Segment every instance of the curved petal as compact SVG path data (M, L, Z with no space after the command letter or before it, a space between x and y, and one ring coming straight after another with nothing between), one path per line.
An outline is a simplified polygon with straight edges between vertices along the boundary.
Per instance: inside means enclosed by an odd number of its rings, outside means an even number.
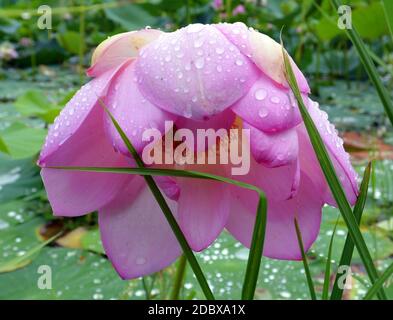
M145 48L142 55L136 62L136 68L140 89L145 96L153 103L163 109L181 116L198 120L207 119L221 112L230 106L243 95L247 92L260 73L257 67L221 34L217 29L209 25L193 24L174 32L165 34L156 41Z
M277 167L290 164L298 159L298 139L296 129L291 129L274 134L267 134L255 128L246 122L243 122L244 129L249 129L251 148L251 152L258 163L262 163L268 167Z
M138 153L150 142L143 139L143 134L147 132L150 139L151 134L145 130L152 129L150 133L155 133L162 135L167 130L171 129L172 126L166 126L166 121L171 121L175 120L175 116L157 107L147 100L141 93L135 80L135 65L132 61L124 68L123 72L116 77L112 82L105 101L108 108L121 127L125 132ZM113 146L125 155L129 155L128 150L108 115L107 117L106 126L113 142Z
M200 179L187 179L181 178L178 182L181 190L178 205L179 224L188 241L189 244L193 250L200 251L206 248L216 239L223 229L226 223L229 212L229 198L230 190L227 184L218 182ZM208 169L209 173L213 170L211 164Z
M296 100L290 90L278 86L270 79L262 73L258 80L254 83L249 92L236 102L231 108L235 113L255 127L263 131L273 133L291 128L299 124L302 120ZM304 101L307 101L307 96L303 95Z
M55 215L66 216L76 216L85 214L96 210L112 200L117 193L131 177L120 174L68 171L43 167L41 174L45 186L51 206ZM97 166L122 167L129 166L124 156L114 152L113 148L107 138L103 126L103 114L104 110L100 107L94 108L89 114L80 127L58 149L45 159L45 166Z
M132 58L136 58L138 55L140 50L147 44L158 38L162 33L161 31L152 29L143 29L145 30L134 31L118 34L108 38L99 45L95 50L92 56L91 66L87 71L87 75L91 77L95 77L115 67Z
M194 146L188 145L189 141L186 140L186 143L189 148L193 147L195 151L204 151L217 142L217 137L222 137L225 132L219 129L224 129L226 134L228 134L228 131L231 127L235 120L235 115L232 111L228 109L217 115L207 120L198 121L182 117L178 118L175 123L177 128L180 129L184 128L192 131L194 137L204 137L206 136L202 133L206 133L207 138L202 146L203 140L199 141L198 138L194 139Z
M268 257L272 258L290 260L301 260L301 253L299 249L294 223L294 218L297 218L302 234L302 239L304 244L305 250L309 249L317 237L320 226L323 201L315 192L314 185L307 175L302 172L299 190L296 196L290 200L280 201L273 201L268 196L268 211L265 241L263 254ZM238 240L246 246L250 248L257 204L257 198L238 193L236 189L233 189L233 194L230 215L226 227L231 234ZM245 203L253 203L252 209Z
M117 68L106 72L99 77L94 79L83 86L81 88L66 105L55 120L53 125L51 125L39 158L38 163L40 165L45 165L48 157L62 147L62 146L82 125L91 112L96 108L102 109L98 102L100 97L102 97L106 95L109 84L114 76L122 69L123 65L122 65Z
M156 272L168 266L175 261L180 254L181 250L174 235L159 206L150 191L141 177L136 177L112 202L99 211L99 224L102 242L106 253L116 270L123 279L131 279ZM172 201L166 200L175 215L176 203Z
M243 23L237 22L238 23L231 24L225 23L216 25L217 28L233 43L259 67L263 72L277 83L287 88L289 88L284 72L284 64L281 45L268 36L253 29L248 27ZM291 64L301 92L306 93L311 93L306 79L300 70L290 57Z
M329 153L337 174L342 184L347 196L349 202L354 206L359 192L357 182L357 174L350 162L350 157L343 147L343 142L334 126L329 123L327 113L319 109L318 103L309 100L309 112L318 130ZM307 131L303 124L297 128L300 144L300 155L301 167L309 172L313 172L312 178L314 182L321 190L325 190L325 200L328 204L336 206L336 203L327 184L309 139Z

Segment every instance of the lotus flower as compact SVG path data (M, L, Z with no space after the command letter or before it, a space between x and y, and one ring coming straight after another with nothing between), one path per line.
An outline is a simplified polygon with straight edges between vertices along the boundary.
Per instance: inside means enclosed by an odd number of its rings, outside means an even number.
M296 215L301 230L305 248L309 249L319 233L323 204L335 204L313 150L295 100L284 76L281 46L269 37L240 23L212 25L193 24L170 33L149 29L119 34L108 39L98 46L92 58L92 65L86 73L93 79L79 90L65 107L50 129L39 159L41 173L54 214L67 217L78 216L97 210L102 241L106 253L121 277L128 279L155 272L171 264L181 254L181 250L157 203L141 177L123 174L67 171L48 167L55 166L96 166L127 167L133 165L132 158L109 118L98 102L101 97L124 131L140 154L148 142L141 139L145 128L153 128L166 135L165 121L174 121L175 129L188 128L194 131L200 128L230 129L234 124L249 129L252 157L249 175L232 177L258 186L266 193L268 202L268 221L263 255L271 258L297 260L301 258L293 222ZM248 191L217 182L181 178L161 177L154 179L165 195L192 249L199 252L209 246L225 228L246 247L250 245L258 197ZM322 137L351 204L355 202L358 192L355 173L336 130L329 122L327 115L308 97L310 90L305 78L293 61L291 61L305 104ZM225 165L194 165L192 169L232 176Z

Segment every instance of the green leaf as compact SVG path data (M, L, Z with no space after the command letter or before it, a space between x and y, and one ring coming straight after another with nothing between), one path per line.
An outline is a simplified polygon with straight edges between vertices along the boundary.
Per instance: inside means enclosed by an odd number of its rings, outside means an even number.
M379 291L380 291L386 281L392 276L393 272L393 262L378 279L372 286L369 290L364 298L364 300L369 300Z
M28 116L34 116L42 114L47 112L52 106L46 96L42 91L36 90L29 90L22 95L18 97L14 103L15 108L23 115Z
M73 54L79 54L82 50L82 53L85 49L85 43L78 32L72 31L67 31L63 33L58 33L57 38L58 44L62 47L67 51Z
M354 215L356 219L357 224L360 225L361 218L363 213L367 197L372 165L371 161L365 169L362 181L360 188L360 193L355 205L354 211ZM342 266L350 266L354 249L354 243L348 233L345 243L344 248L340 260L338 270ZM338 284L339 276L337 273L336 276L331 295L331 300L341 300L343 292L343 289L339 288Z
M139 29L143 28L147 26L152 26L156 24L157 20L146 11L144 9L141 5L133 4L128 4L127 6L123 6L118 8L105 9L105 13L110 20L119 24L126 30L132 30Z
M119 278L109 261L100 255L77 249L70 249L55 247L44 247L41 251L38 257L34 259L32 263L25 267L12 272L6 273L0 275L0 299L50 300L67 299L81 299L85 300L92 299L96 300L103 299L119 299L126 288L130 288L130 291L126 293L125 298L140 299L139 295L135 295L141 288L137 285L136 281L125 281ZM40 289L37 285L37 281L41 275L37 272L39 267L43 265L49 266L52 270L51 274L52 278L52 288L46 290Z
M389 30L392 40L393 43L393 2L390 0L382 0L382 2L381 2L384 12L386 20Z
M333 243L338 223L339 219L337 218L333 231L329 244L328 251L327 259L325 269L325 273L323 287L322 296L322 300L328 300L329 293L330 279L331 264Z
M0 138L0 152L1 152L9 154L8 148L7 147L5 143L1 137Z
M37 255L43 247L50 243L54 240L59 237L61 233L58 233L58 234L54 236L34 247L21 256L16 257L13 259L9 261L2 263L0 263L0 273L10 272L26 266L27 264L31 263L33 256Z
M82 236L81 241L82 248L91 251L101 254L105 254L104 248L103 248L100 236L100 233L98 228L88 231Z
M29 158L28 159L12 160L9 156L0 154L0 203L4 204L8 201L16 199L22 196L29 195L33 192L42 187L42 182L38 168L35 164L33 159Z
M298 224L297 220L295 217L294 222L295 228L300 250L301 252L304 269L306 275L307 283L309 288L310 294L312 300L316 300L316 296L314 284L312 278L308 264L307 257L305 253L304 247L302 239L301 231Z
M9 127L2 132L2 138L6 146L11 157L18 159L30 157L37 154L41 148L43 144L47 131L42 128L35 128L29 127L22 123L14 123Z
M322 139L314 123L305 106L294 74L290 62L288 55L282 45L282 47L285 69L285 74L292 91L296 97L301 114L316 155L327 182L340 211L347 226L350 234L357 248L372 283L376 282L378 275L371 256L361 232L347 199L340 181L337 176L332 163ZM380 297L386 299L386 295L382 288L381 290Z
M350 39L354 45L370 79L373 83L377 91L386 113L393 126L393 104L390 96L388 91L384 86L376 68L373 62L363 41L356 30L355 25L350 29L346 29L347 34ZM337 0L331 0L337 11L340 4Z

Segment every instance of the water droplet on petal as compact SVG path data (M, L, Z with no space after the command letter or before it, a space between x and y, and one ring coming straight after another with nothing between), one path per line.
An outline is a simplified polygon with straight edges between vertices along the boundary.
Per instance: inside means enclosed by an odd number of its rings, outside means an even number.
M268 110L265 108L261 108L258 113L258 114L261 118L265 118L268 114Z
M197 48L198 48L202 46L204 42L204 38L199 38L200 39L196 39L194 42L194 47Z
M225 48L217 47L215 51L216 51L217 54L221 54L224 53L225 50L223 49Z
M198 69L202 69L204 66L204 58L202 57L198 58L195 61L195 67Z
M136 264L138 265L142 265L146 263L146 259L143 257L138 257L136 260Z
M274 96L269 100L273 103L277 104L281 101L280 100L278 97Z
M264 89L258 89L255 93L255 98L260 101L265 99L267 95L267 91Z

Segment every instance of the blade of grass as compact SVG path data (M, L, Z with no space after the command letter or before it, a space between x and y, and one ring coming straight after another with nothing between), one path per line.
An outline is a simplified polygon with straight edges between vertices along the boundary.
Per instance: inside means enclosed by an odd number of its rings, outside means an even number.
M259 272L263 249L265 235L267 211L267 202L264 192L260 189L254 186L231 179L212 175L205 174L205 177L210 176L211 179L232 184L258 192L259 199L255 221L253 231L252 239L242 292L242 299L253 299L255 292ZM179 241L181 240L183 251L187 258L192 268L199 272L200 280L205 287L205 293L209 294L213 297L211 291L196 259L183 234L160 191L152 177L145 176L146 181L156 198L162 210L166 210L166 217ZM126 146L140 168L144 168L144 164L125 133L116 120L107 108L101 99L98 100L108 114L111 120ZM195 175L196 177L201 175L200 173Z
M16 257L13 259L4 263L0 263L0 273L3 273L10 272L23 267L27 265L31 262L32 257L39 253L40 250L47 245L60 236L63 232L60 232L55 235L47 240L41 243L27 251L24 255Z
M360 225L361 218L363 213L367 197L370 178L371 174L372 162L370 162L367 166L364 171L363 177L360 188L360 193L356 202L354 209L354 214L357 224ZM341 266L350 266L353 254L354 248L354 243L350 235L348 233L341 256L338 269L339 271ZM335 279L330 299L333 300L342 300L343 289L338 286L339 277L337 273Z
M180 291L182 287L186 269L186 265L187 261L185 255L183 254L180 258L177 266L176 275L175 277L173 289L171 295L170 300L178 300L180 295Z
M178 241L184 253L188 260L197 280L199 283L203 292L208 300L215 300L214 296L198 262L183 233L180 228L163 195L151 176L147 175L144 178L153 195L158 203ZM130 153L133 157L139 168L144 168L144 163L126 135L116 120L106 107L103 101L99 98L99 102L107 113Z
M353 24L351 29L345 29L346 32L356 49L364 67L370 79L373 83L376 90L384 107L386 113L392 125L393 125L393 103L390 96L388 91L384 86L376 68L373 62L363 41L357 31ZM336 0L331 0L333 7L337 10L341 3Z
M389 30L390 35L393 43L393 2L390 0L383 0L381 1L382 5L383 9L384 9L385 17Z
M327 261L326 262L324 279L322 295L322 300L328 300L329 294L330 277L331 267L331 260L333 244L334 239L339 219L337 218L333 231L330 241L328 249Z
M393 262L383 273L378 279L371 287L363 299L365 300L369 300L379 291L380 291L384 284L393 274Z
M140 175L145 176L164 176L183 177L197 179L205 179L223 182L257 192L259 196L259 201L257 209L256 220L254 227L250 251L243 288L243 293L242 295L243 299L252 299L254 295L256 286L263 249L266 224L267 203L266 198L262 190L255 186L225 177L206 173L188 170L165 169L149 168L143 167L145 168L103 167L90 167L68 166L52 166L47 168L76 171L99 172Z
M305 255L304 247L302 239L301 231L298 224L297 220L295 217L294 222L295 228L300 250L301 250L302 259L306 276L311 298L312 300L316 300L316 296L315 289L311 274L309 268L306 253Z
M314 123L305 106L287 54L281 40L284 61L285 75L293 93L297 100L300 112L312 144L314 150L322 170L339 209L348 228L350 234L356 246L372 283L374 283L378 277L378 275L371 256L361 232L354 216L352 210L344 192L343 188L336 174L332 163L322 139ZM380 298L386 299L386 295L383 289L381 289Z

